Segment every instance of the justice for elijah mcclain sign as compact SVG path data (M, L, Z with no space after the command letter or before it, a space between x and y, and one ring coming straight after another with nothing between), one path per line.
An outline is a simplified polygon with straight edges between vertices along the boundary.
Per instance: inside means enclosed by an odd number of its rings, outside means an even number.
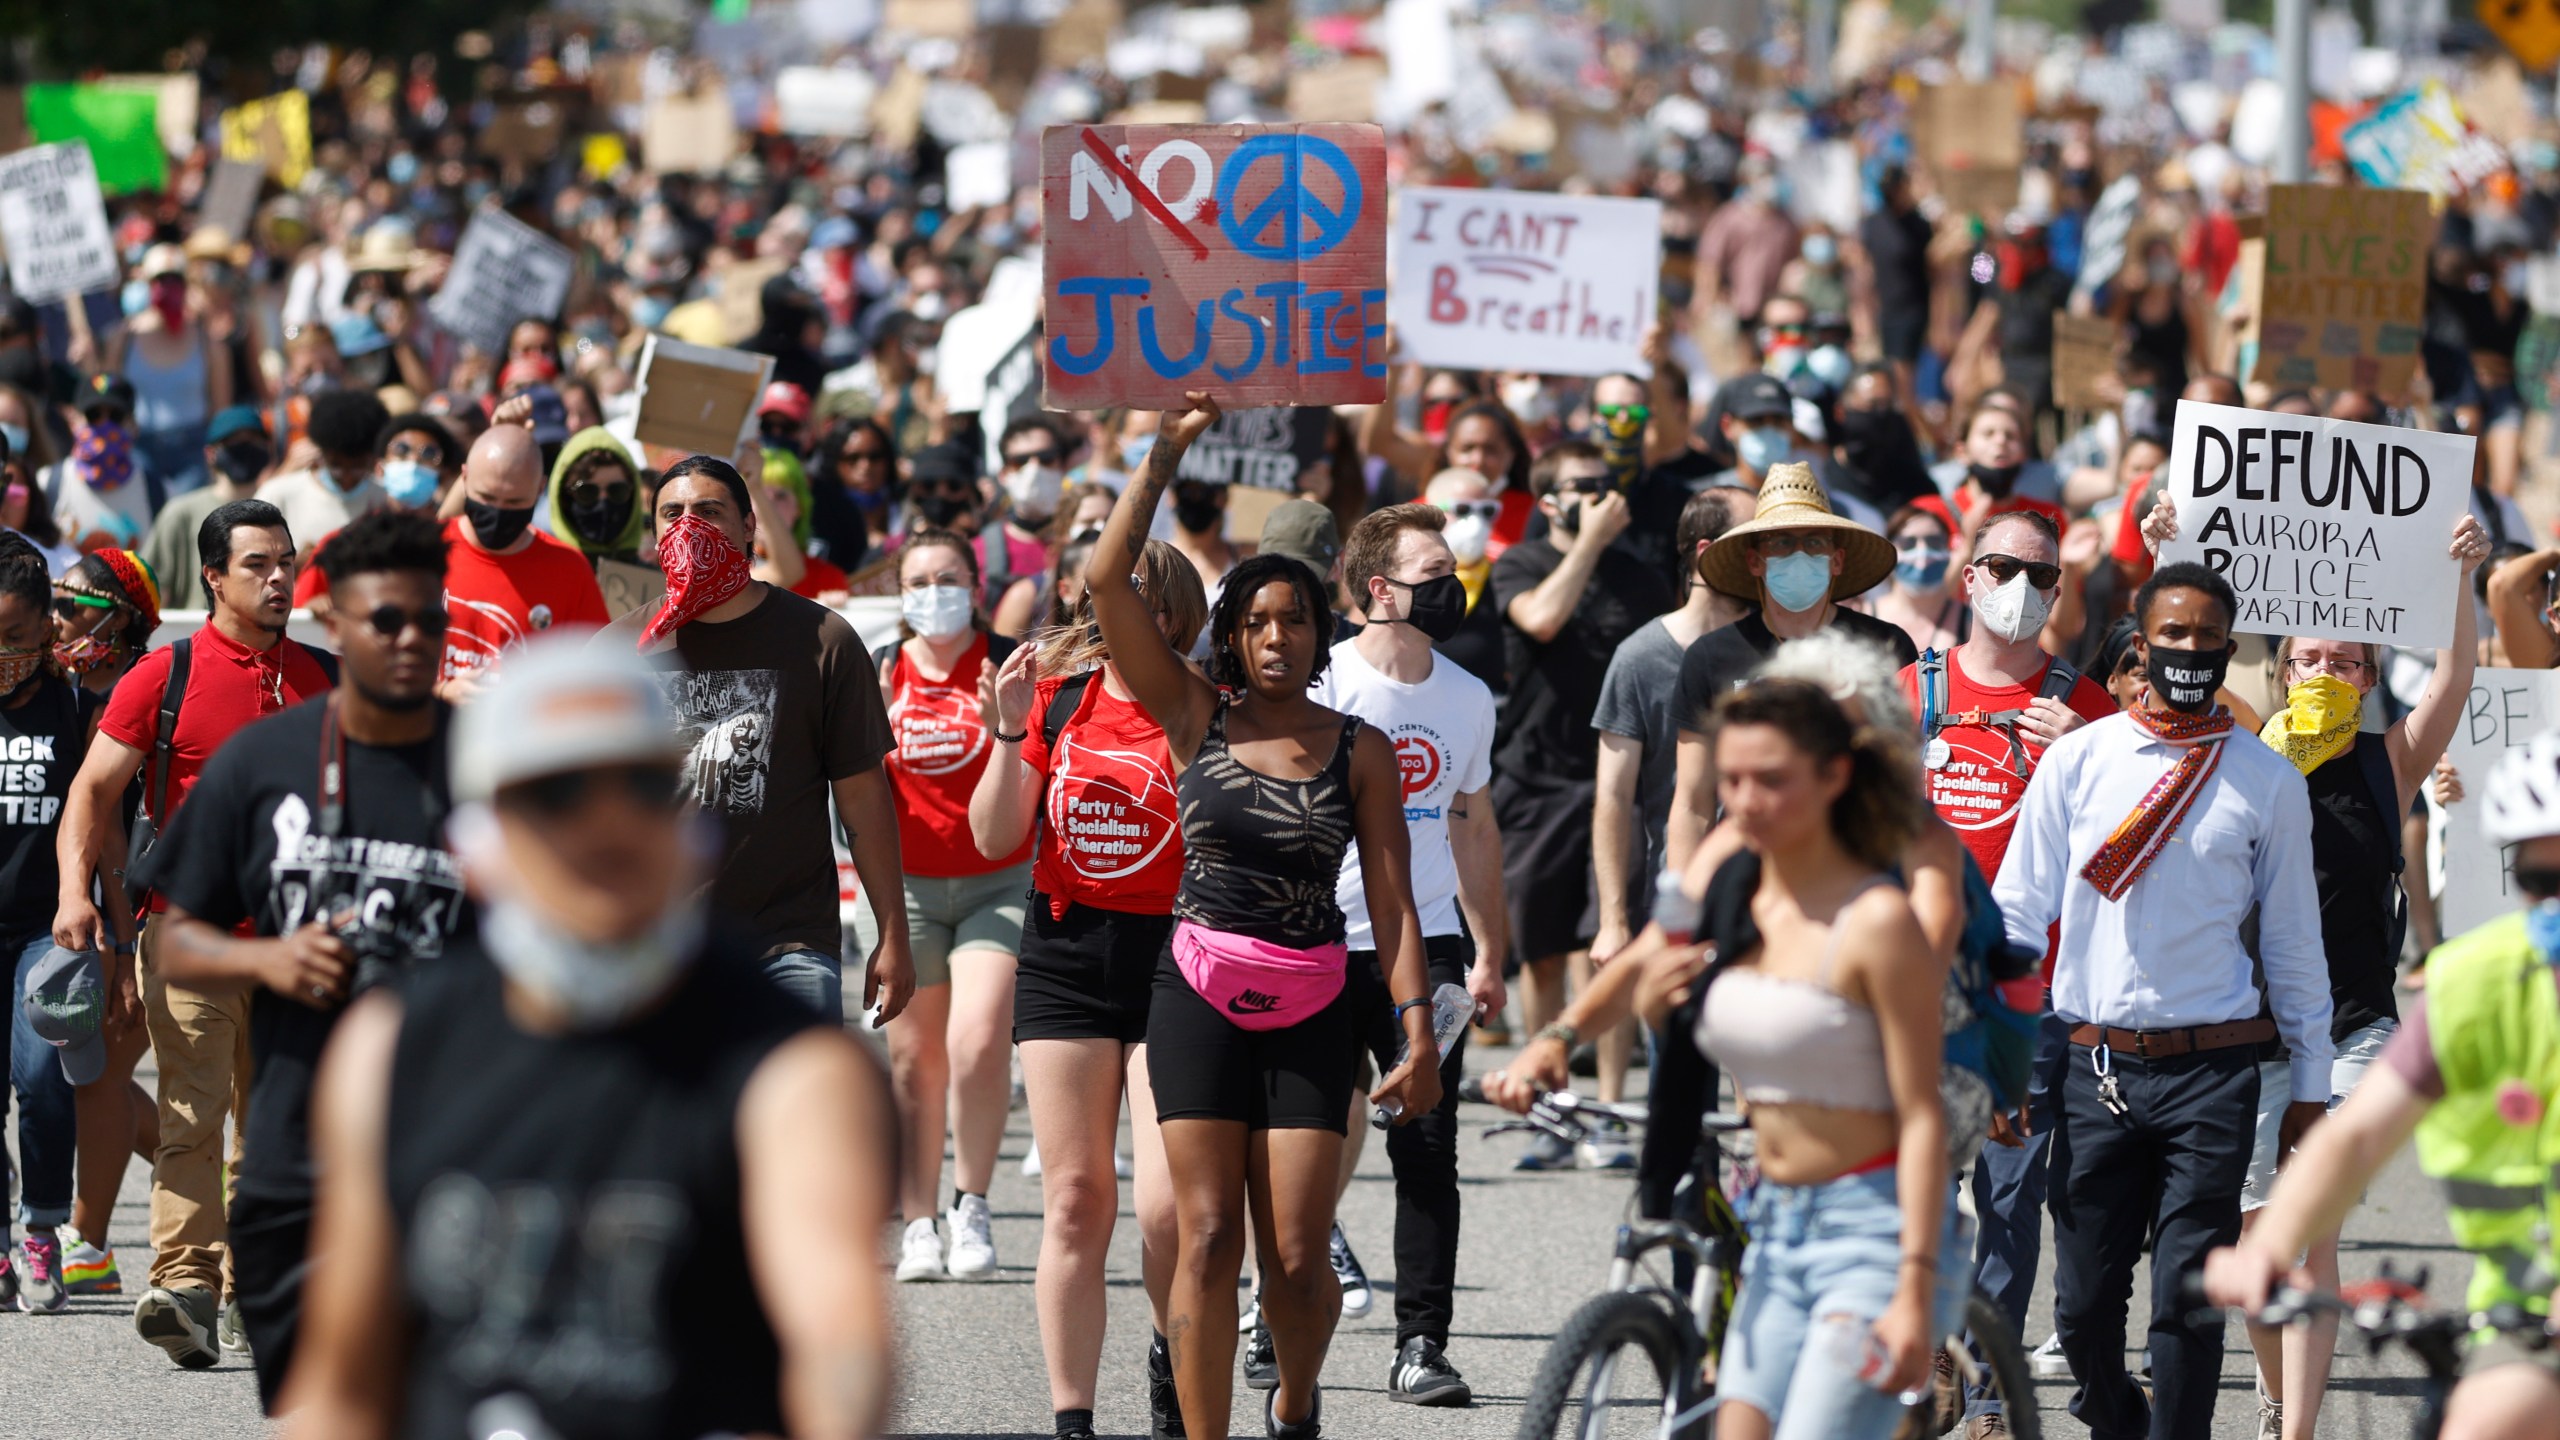
M2467 437L2183 401L2177 408L2170 465L2179 532L2159 558L2202 561L2224 576L2237 595L2234 631L2365 641L2427 649L2448 647L2453 639L2458 569L2448 550L2452 529L2467 508L2475 442Z

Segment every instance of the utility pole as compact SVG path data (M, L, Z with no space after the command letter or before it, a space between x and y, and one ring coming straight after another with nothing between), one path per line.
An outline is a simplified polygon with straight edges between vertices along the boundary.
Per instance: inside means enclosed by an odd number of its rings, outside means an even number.
M2275 0L2274 20L2277 76L2282 92L2282 107L2272 170L2277 183L2299 184L2307 181L2310 146L2309 98L2310 0Z
M1965 79L1979 83L1992 78L1995 63L1994 28L1996 17L1996 0L1967 0L1966 30L1959 58L1959 69Z

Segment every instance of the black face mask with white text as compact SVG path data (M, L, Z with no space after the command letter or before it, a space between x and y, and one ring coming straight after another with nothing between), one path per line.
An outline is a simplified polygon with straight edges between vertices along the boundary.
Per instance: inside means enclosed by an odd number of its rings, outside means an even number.
M2148 648L2147 673L2153 697L2162 705L2185 714L2204 714L2213 708L2231 663L2232 650L2227 646L2206 650L2175 649L2154 645Z

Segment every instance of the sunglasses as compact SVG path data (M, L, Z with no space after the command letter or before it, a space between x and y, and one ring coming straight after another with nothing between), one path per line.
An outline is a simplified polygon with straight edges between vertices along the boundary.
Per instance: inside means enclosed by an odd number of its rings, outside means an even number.
M911 488L921 494L943 493L959 495L973 495L976 490L975 483L965 479L943 479L938 478L912 481Z
M1943 537L1913 533L1895 537L1893 543L1898 553L1906 554L1934 552L1943 554L1949 550L1950 542Z
M2529 868L2518 866L2511 871L2516 888L2525 895L2537 901L2560 897L2560 869L2548 868Z
M633 492L633 485L628 481L601 484L591 481L581 481L568 487L567 496L571 503L581 506L592 506L606 502L621 504L627 503Z
M1033 465L1055 465L1060 463L1063 457L1060 451L1052 446L1040 449L1018 453L1007 457L1007 463L1014 466Z
M1835 549L1831 535L1819 533L1785 533L1781 532L1758 537L1754 542L1759 553L1767 557L1785 557L1800 553L1827 556Z
M640 809L667 814L679 808L684 790L678 770L665 766L631 765L568 771L539 777L507 787L501 794L502 803L523 811L554 818L571 814L604 790L617 790Z
M1600 405L1594 407L1594 413L1604 419L1614 419L1631 416L1640 421L1651 418L1649 405L1640 404Z
M1558 491L1588 496L1603 495L1613 488L1611 478L1605 475L1593 476L1584 476L1560 482L1557 487Z
M1988 572L1997 583L2005 584L2020 573L2026 574L2033 589L2041 590L2053 589L2059 584L2061 569L2058 564L2024 561L2010 556L1993 554L1979 557L1973 562Z
M83 610L111 610L116 602L108 598L71 592L58 592L54 598L52 608L56 617L67 622L79 619Z
M854 466L870 463L886 463L888 459L887 451L880 449L859 449L840 452L840 461L847 466Z
M1499 502L1490 500L1452 502L1442 507L1452 519L1479 518L1491 523L1498 520L1501 507Z
M379 636L387 640L396 639L414 624L423 637L431 639L442 637L450 626L450 612L441 606L410 611L396 605L386 604L376 608L363 617L366 624Z
M107 406L91 407L83 413L91 425L110 424L123 425L129 420L129 412L115 407Z
M395 439L386 446L386 457L393 459L415 460L431 468L441 468L443 457L441 448L431 443L413 443L404 439Z

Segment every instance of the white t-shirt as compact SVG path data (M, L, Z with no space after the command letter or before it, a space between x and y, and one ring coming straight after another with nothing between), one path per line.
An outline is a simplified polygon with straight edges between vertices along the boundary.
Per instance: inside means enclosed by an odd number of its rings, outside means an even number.
M1384 732L1394 745L1403 779L1403 804L1409 833L1411 886L1423 937L1457 935L1462 931L1457 904L1457 870L1448 836L1447 809L1456 796L1481 790L1489 784L1495 724L1495 701L1484 682L1436 654L1430 675L1419 684L1402 684L1383 675L1356 650L1356 637L1332 647L1329 666L1309 692L1316 703L1357 716ZM1346 943L1352 951L1377 948L1368 913L1357 844L1347 849L1336 895L1346 921Z

